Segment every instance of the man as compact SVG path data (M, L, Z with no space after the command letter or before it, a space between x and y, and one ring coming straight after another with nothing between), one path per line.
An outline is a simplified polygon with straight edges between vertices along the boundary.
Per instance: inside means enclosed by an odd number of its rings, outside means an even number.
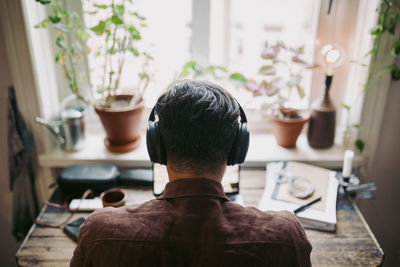
M166 164L170 181L159 199L146 202L138 207L108 208L98 210L89 216L80 230L79 241L70 266L310 266L310 257L311 247L306 237L304 230L294 215L288 212L263 212L255 208L246 208L231 202L225 196L221 182L231 152L236 143L239 114L239 105L227 91L216 85L206 82L184 80L173 83L169 91L158 99L155 109L158 119L158 129L161 143L165 150Z

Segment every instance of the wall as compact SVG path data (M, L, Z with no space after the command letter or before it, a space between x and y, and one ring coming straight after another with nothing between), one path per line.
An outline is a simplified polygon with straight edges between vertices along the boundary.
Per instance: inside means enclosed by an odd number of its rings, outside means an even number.
M12 228L12 193L9 189L8 168L7 128L7 111L8 103L7 105L8 86L12 85L11 75L4 42L2 25L0 19L0 97L0 175L0 265L5 267L10 266L16 266L15 254L19 246L11 234Z
M378 145L374 157L375 161L367 166L367 171L366 180L374 182L378 189L375 193L376 198L372 200L358 200L357 202L367 221L379 242L385 254L383 267L400 266L400 214L398 206L400 202L400 160L399 156L400 150L400 107L399 103L400 97L400 81L395 82L391 81L385 107L384 115L381 126Z

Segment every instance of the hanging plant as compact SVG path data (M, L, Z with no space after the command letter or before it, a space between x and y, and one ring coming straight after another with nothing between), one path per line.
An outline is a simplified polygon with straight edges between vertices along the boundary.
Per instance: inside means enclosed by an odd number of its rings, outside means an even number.
M396 30L400 17L400 4L393 0L382 0L375 11L379 14L378 24L371 30L371 35L373 42L373 48L364 56L371 56L371 59L366 83L364 85L364 90L360 93L364 93L372 89L371 82L374 78L378 78L389 73L390 73L392 80L400 80L400 69L396 63L396 59L400 54L400 39L396 35ZM386 51L393 57L393 64L384 67L378 71L376 69L377 54L383 38L388 35L394 36L391 50ZM345 138L349 135L352 129L359 131L362 130L359 124L352 124L348 121L344 134ZM359 153L362 153L365 147L365 143L362 139L357 139L354 144L355 147ZM343 107L348 114L351 112L351 106L345 103L341 103L342 109ZM367 65L363 64L361 65L367 68Z

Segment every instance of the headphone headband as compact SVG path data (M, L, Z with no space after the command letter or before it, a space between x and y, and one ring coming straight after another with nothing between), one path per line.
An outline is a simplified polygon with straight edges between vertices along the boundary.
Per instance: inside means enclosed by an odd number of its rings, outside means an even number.
M239 111L240 121L242 123L247 123L247 118L245 114L243 109L238 101L235 98L235 100L239 107ZM149 116L149 121L153 121L154 123L155 119L155 110L156 104L152 109Z
M236 101L239 107L240 121L242 123L247 123L247 118L245 114L243 109L238 101Z
M155 119L155 107L157 106L154 106L151 111L150 115L149 116L149 121L153 121L154 123Z

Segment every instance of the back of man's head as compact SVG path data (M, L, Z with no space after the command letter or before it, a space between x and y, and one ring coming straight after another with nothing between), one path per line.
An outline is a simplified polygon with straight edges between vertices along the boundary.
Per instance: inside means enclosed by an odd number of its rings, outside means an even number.
M159 118L159 125L160 133L166 149L168 165L176 171L191 171L194 173L208 172L217 173L227 161L233 145L237 132L239 113L239 106L235 99L224 89L219 86L209 82L201 81L180 80L173 83L169 91L160 96L155 107L155 111Z

